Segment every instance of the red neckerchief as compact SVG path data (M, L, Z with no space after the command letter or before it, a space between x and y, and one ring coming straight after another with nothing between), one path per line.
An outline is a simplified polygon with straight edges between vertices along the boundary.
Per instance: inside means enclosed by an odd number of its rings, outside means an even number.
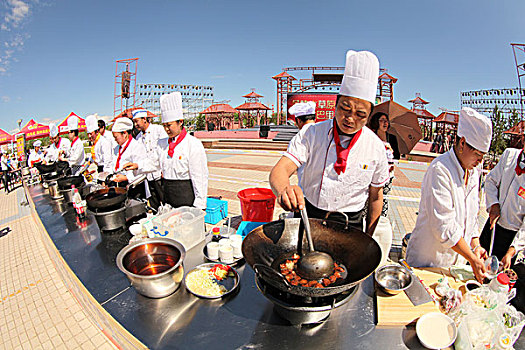
M334 119L334 124L333 128L334 136L334 140L336 145L337 159L334 165L334 169L338 175L345 172L347 164L347 160L349 152L355 144L361 135L362 129L355 133L350 143L346 149L341 146L340 139L338 132L335 117Z
M175 141L171 137L169 140L169 146L168 155L171 157L169 158L173 157L175 147L184 139L187 133L185 128L182 128L182 130L180 134L177 137Z
M72 141L71 146L72 147L79 138L77 137Z
M516 166L515 170L518 177L519 176L524 173L525 173L525 169L523 169L520 167L520 163L523 156L524 156L523 149L518 157Z
M55 146L58 150L60 147L61 140L60 136L57 143L56 141ZM58 143L58 146L57 144Z
M132 139L132 137L130 134L127 142L126 142L124 146L119 148L118 156L116 162L115 171L118 171L119 169L119 165L122 154L123 154L129 145Z

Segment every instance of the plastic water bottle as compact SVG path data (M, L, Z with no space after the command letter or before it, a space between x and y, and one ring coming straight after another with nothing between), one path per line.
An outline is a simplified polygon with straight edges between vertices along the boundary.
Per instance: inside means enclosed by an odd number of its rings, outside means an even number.
M76 210L77 214L81 217L84 217L85 214L84 209L82 203L82 199L79 193L77 187L76 189L74 185L72 185L73 195L73 205Z

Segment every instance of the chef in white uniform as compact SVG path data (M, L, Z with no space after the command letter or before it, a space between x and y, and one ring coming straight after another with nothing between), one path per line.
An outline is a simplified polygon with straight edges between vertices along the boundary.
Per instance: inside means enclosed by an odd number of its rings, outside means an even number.
M137 110L134 110L132 114L135 127L140 131L136 137L137 141L143 143L148 154L152 154L156 152L157 144L159 139L167 138L168 136L166 132L162 126L157 124L152 124L150 119L147 114L148 112L142 108ZM161 202L163 202L162 197L162 182L160 169L158 169L153 172L147 174L147 182L151 195L149 198L150 206L157 210Z
M335 118L314 124L306 129L301 130L291 141L287 151L271 171L270 184L280 204L285 210L296 211L305 207L310 217L323 219L328 211L341 211L348 215L350 224L363 231L363 216L365 205L368 199L368 214L365 231L372 237L380 215L383 201L382 188L389 178L388 165L382 141L369 129L365 126L372 111L375 100L379 71L379 61L373 53L365 51L357 52L351 50L347 52L345 70L336 106ZM289 178L300 167L304 167L300 187L290 185ZM330 215L331 219L344 222L343 215Z
M470 108L463 108L460 112L456 141L454 147L434 160L430 165L423 179L419 209L416 225L409 240L407 250L407 262L414 267L448 267L461 262L459 255L465 258L472 267L477 280L483 281L485 270L483 259L487 257L486 251L480 246L477 220L479 208L479 171L477 167L482 161L485 154L489 150L492 134L492 124L489 118Z
M113 181L122 185L133 182L141 175L154 171L156 167L153 155L148 155L144 145L133 138L130 131L133 129L133 121L127 117L120 117L114 123L112 129L112 133L117 145L113 150L111 171L116 174L112 178ZM128 190L128 197L133 198L146 198L146 193L145 184L144 182Z
M315 123L316 111L316 104L312 100L307 102L302 102L296 103L288 109L288 114L295 116L295 122L299 130L306 129ZM298 182L300 186L304 166L300 166L297 170Z
M69 139L59 137L59 131L57 125L53 123L49 124L50 132L50 136L51 145L49 146L45 155L47 163L56 162L59 158L59 156L63 156L68 157L71 146L71 143Z
M44 154L41 150L41 146L42 142L39 140L33 143L34 149L30 154L28 158L28 166L33 167L35 162L36 163L41 162L44 160Z
M65 156L59 157L60 160L68 161L70 168L74 176L83 164L85 160L85 155L83 143L79 136L78 124L79 120L77 116L70 116L67 121L68 133L68 137L71 142L71 147L69 153L69 155Z
M512 259L518 251L525 248L525 160L524 149L507 148L502 154L498 163L487 176L485 181L486 207L489 212L489 217L480 237L481 246L488 250L490 249L491 231L495 224L495 236L493 252L502 263L504 268L510 268Z
M92 143L92 149L91 154L92 158L97 165L97 171L100 172L104 171L112 172L110 171L112 164L112 145L110 141L106 138L99 134L99 129L97 119L95 115L91 115L86 118L86 123L87 133L89 138Z
M184 120L182 108L182 96L180 92L174 92L160 97L162 123L169 138L165 138L158 141L157 152L157 157L162 175L164 201L174 207L187 206L193 206L204 210L206 206L208 183L208 173L207 160L204 148L200 140L188 134L183 124Z

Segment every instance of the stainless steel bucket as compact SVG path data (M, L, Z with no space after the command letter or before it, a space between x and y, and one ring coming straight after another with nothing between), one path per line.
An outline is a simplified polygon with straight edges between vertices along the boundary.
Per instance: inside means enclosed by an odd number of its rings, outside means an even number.
M50 196L54 199L59 199L63 198L63 195L59 192L58 187L58 183L55 181L50 181L52 182L48 182L48 189Z

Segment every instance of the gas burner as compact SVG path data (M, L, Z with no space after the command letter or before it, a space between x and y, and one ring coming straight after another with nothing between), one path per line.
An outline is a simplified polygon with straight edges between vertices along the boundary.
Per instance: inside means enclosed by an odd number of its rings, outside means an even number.
M274 304L274 309L277 314L294 325L298 325L319 323L325 321L330 314L331 310L340 306L349 301L358 289L358 285L344 292L336 295L323 297L305 297L299 296L282 291L265 282L256 275L255 280L256 286L263 295Z
M105 232L114 231L126 227L126 206L118 209L109 211L100 211L102 210L94 211L91 210L88 212L94 215L100 230Z

